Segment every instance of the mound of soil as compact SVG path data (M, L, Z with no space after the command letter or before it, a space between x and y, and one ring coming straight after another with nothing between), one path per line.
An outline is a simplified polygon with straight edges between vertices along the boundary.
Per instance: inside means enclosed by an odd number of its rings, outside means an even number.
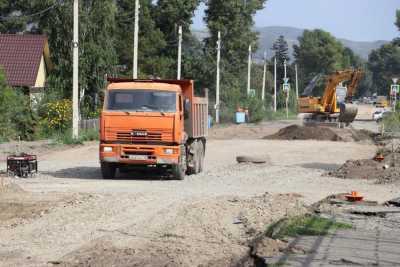
M392 167L392 160L393 156L392 154L388 154L383 162L378 162L374 160L370 159L358 160L350 160L348 161L335 171L327 173L330 176L346 179L369 179L376 180L376 183L391 183L400 181L400 162L397 162L396 167ZM400 156L397 152L397 158L399 158Z
M267 136L262 139L279 140L310 140L333 141L351 142L368 141L374 141L374 133L370 132L366 130L357 130L349 128L343 129L325 126L307 126L291 125L287 127L282 129L278 132L272 135Z

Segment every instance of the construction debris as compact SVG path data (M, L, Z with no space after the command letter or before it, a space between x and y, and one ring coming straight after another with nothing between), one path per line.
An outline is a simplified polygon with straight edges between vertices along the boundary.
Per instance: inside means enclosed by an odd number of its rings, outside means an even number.
M398 153L386 153L383 161L377 161L374 159L350 160L343 164L340 168L335 171L328 172L327 175L345 179L363 179L376 180L376 183L381 184L400 182L400 164L393 162L393 158L399 158L399 155L392 155L395 154L400 154Z
M268 163L270 162L269 158L263 157L264 158L259 157L245 156L237 156L236 159L238 163L246 163L263 164Z
M400 197L398 198L396 198L388 201L384 204L388 205L400 207Z

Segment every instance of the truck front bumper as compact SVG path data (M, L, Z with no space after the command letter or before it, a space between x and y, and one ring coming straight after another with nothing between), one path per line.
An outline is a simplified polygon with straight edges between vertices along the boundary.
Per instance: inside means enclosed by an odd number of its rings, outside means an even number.
M180 152L179 146L170 146L148 145L136 145L114 144L100 144L100 153L99 157L101 162L116 163L126 164L131 165L173 165L178 164L179 160Z

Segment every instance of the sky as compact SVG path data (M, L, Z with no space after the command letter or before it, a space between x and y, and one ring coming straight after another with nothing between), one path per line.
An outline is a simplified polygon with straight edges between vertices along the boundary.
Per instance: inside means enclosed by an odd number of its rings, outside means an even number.
M258 12L255 17L256 27L275 26L289 26L298 28L311 29L319 28L331 32L335 37L358 41L391 40L396 37L400 37L400 33L394 24L395 20L395 10L400 8L400 0L268 0L264 9ZM198 29L204 29L206 27L203 21L205 5L200 6L195 15L193 28Z

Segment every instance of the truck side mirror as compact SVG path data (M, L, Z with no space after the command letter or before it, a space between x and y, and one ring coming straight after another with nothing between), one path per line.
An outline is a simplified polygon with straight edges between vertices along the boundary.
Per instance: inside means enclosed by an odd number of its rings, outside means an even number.
M184 102L184 118L187 119L189 118L190 109L191 109L190 105L190 101L189 99L185 99Z

